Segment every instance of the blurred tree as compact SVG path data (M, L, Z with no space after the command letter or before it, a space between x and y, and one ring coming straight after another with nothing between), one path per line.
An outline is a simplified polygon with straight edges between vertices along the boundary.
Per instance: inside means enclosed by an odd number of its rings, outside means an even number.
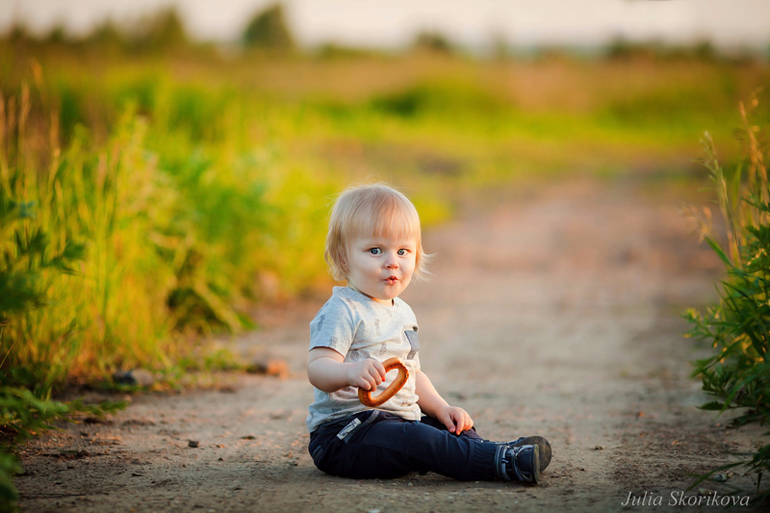
M67 39L64 27L60 22L54 26L43 39L43 41L53 44L60 44L65 43L66 38Z
M437 53L449 54L454 53L454 46L447 37L441 34L433 32L421 32L415 39L413 46L415 50L425 50Z
M108 19L94 29L88 36L85 41L86 43L100 48L106 50L113 50L123 48L125 44L125 39L112 20Z
M246 46L250 47L277 50L290 50L294 48L295 44L286 22L282 5L280 3L276 3L252 17L243 34L243 40Z
M706 61L712 61L716 59L717 53L712 43L708 40L702 40L694 45L693 49L693 53L695 58Z
M611 59L627 59L633 56L633 55L636 50L630 42L622 36L616 36L607 47L606 52L607 57Z
M125 46L129 49L140 52L160 52L179 49L188 45L188 38L182 21L175 8L171 7L157 12L130 23L122 24L120 28L124 35ZM120 37L117 29L112 33L115 28L111 23L107 22L103 36L111 38L116 35Z
M664 46L662 43L654 41L642 42L631 41L622 36L617 36L611 41L606 50L606 54L607 58L615 60L644 59L653 59L662 55Z
M22 43L32 40L30 33L26 26L18 22L14 22L10 29L7 33L6 39L10 42L15 43Z
M184 25L176 10L174 7L159 12L150 19L145 36L145 45L151 49L158 49L162 50L179 48L187 45L188 40Z

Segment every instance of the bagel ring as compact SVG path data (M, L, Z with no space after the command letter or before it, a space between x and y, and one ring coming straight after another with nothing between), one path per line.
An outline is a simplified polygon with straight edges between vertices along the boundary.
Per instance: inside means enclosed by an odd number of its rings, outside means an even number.
M372 391L366 391L359 387L358 394L359 399L364 406L373 407L380 406L394 396L405 384L409 376L409 372L399 358L394 357L383 362L386 373L391 370L398 369L398 374L394 380L386 390L376 397L371 397Z

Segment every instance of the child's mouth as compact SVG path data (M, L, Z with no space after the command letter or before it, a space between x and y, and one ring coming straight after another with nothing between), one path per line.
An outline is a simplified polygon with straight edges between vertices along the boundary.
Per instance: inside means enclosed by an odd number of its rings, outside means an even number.
M387 277L386 281L389 285L393 285L397 283L398 279L399 278L395 277L392 276L388 278Z

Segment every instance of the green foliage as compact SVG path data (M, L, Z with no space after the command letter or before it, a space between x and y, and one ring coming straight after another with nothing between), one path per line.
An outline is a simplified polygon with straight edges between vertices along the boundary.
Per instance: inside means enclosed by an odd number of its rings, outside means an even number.
M28 438L37 432L53 428L51 421L61 417L70 411L69 407L61 403L39 399L30 390L4 386L0 388L0 428L5 436L10 434L17 440Z
M57 255L49 255L49 236L38 227L32 228L25 226L24 220L34 217L34 206L33 202L17 203L10 198L7 189L0 187L0 338L2 334L2 327L9 322L10 316L43 306L46 302L47 272L52 270L64 274L73 274L72 264L83 257L84 246L69 240Z
M293 38L288 28L285 17L283 8L280 3L276 3L257 14L252 18L246 27L243 34L243 40L247 47L284 51L293 49L295 47Z
M102 380L117 370L141 367L157 372L170 369L196 345L199 335L254 327L246 312L256 300L284 298L303 291L325 274L321 251L307 251L307 243L323 244L326 198L341 186L300 166L287 167L278 150L264 148L243 135L247 117L241 92L184 83L170 83L164 76L146 73L129 82L103 88L99 99L90 87L53 79L54 90L38 79L36 88L5 89L0 102L0 139L0 172L0 318L0 371L8 373L21 369L37 376L24 383L39 383L43 395L69 380ZM83 123L108 123L106 136L95 134ZM39 140L52 141L48 155L39 148ZM36 101L54 109L50 116ZM59 133L67 145L59 148Z
M18 459L14 454L0 450L0 510L5 511L14 511L15 504L18 499L18 493L14 485L14 477L22 471Z
M51 428L51 421L67 413L67 405L37 398L29 389L4 386L0 386L0 438L0 493L0 510L5 511L12 511L18 498L18 493L14 485L14 477L21 472L21 467L11 444L25 439L42 430Z
M770 189L765 162L765 149L759 127L750 124L746 113L741 104L744 127L741 133L748 155L746 174L740 165L730 177L726 176L717 159L712 141L707 135L704 141L705 161L715 184L723 217L727 226L727 248L721 247L712 233L705 239L727 267L727 278L720 287L721 302L701 313L691 309L685 315L692 325L689 336L709 342L715 350L711 356L694 362L694 375L701 378L704 391L717 399L700 406L704 410L720 411L735 410L733 424L739 426L755 422L763 424L770 419L770 362L767 357L770 346L770 218ZM770 471L770 444L766 444L744 464L758 474L758 487L763 472ZM758 490L757 502L770 500L770 489Z
M704 87L692 87L688 86L679 87L673 86L667 86L656 91L649 88L637 94L631 93L624 97L610 102L607 107L607 114L621 123L636 124L654 124L667 113L672 116L672 123L676 125L678 119L697 117L699 112L703 112L703 106L721 99L712 95L710 90L712 86Z
M370 105L373 110L405 118L411 118L422 115L445 115L450 113L454 116L470 113L474 116L482 115L497 116L504 115L512 110L510 103L492 93L485 87L466 81L449 81L445 80L440 82L436 81L418 84L402 90L375 96L370 99Z

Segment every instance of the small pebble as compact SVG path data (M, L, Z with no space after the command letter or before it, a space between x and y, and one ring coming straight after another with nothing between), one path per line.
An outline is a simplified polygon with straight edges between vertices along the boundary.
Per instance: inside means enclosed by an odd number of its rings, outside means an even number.
M594 449L598 451L599 450L604 450L604 446L600 445L596 445Z
M199 441L195 440L191 440L188 442L188 446L190 447L197 448L199 445Z
M724 474L715 474L714 476L714 480L718 482L724 482L728 480L728 476Z

